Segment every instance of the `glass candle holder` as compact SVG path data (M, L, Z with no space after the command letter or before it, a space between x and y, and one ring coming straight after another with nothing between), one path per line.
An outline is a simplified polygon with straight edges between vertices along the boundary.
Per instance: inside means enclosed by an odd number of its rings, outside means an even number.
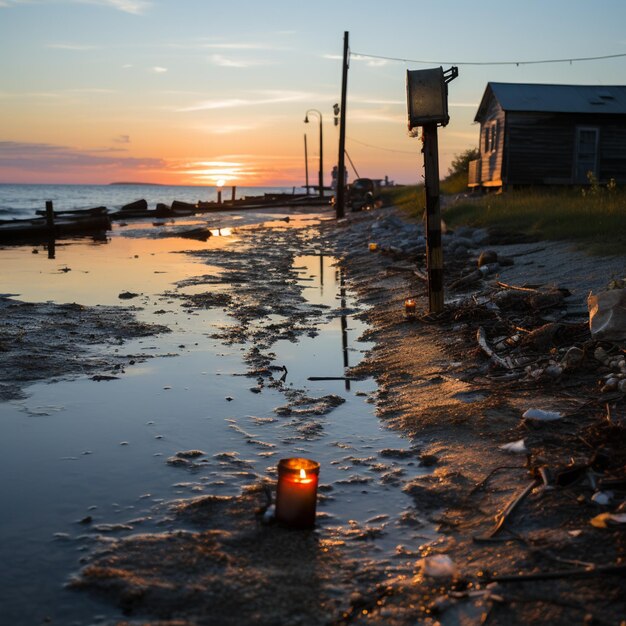
M416 303L415 299L411 298L406 298L404 303L405 309L405 315L407 319L415 319L416 315Z
M378 248L378 247L377 243L373 242L370 242L369 245L369 251L371 252L375 252Z
M315 523L318 479L320 465L315 461L303 458L288 458L279 460L278 467L278 479L276 499L276 520L291 527L298 528L311 528Z

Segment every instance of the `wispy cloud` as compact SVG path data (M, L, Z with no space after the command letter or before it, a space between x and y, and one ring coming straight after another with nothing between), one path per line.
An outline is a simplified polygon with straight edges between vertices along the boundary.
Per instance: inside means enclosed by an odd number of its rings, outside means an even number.
M46 44L46 48L62 50L73 51L85 51L98 49L100 47L88 44L68 43L58 42L60 43L50 43Z
M349 102L354 103L376 105L399 105L406 106L406 99L400 100L374 98L366 96L352 95Z
M380 111L359 109L352 109L348 114L350 121L367 122L378 122L398 124L404 124L406 121L406 114L395 114L384 111Z
M207 132L220 135L233 134L250 131L258 127L252 125L234 124L229 124L221 124L210 126L205 127L201 129Z
M163 47L181 49L204 50L226 50L230 51L237 50L247 51L252 50L280 50L285 49L272 44L245 42L235 42L229 41L220 42L200 40L192 40L180 42L171 42L163 44Z
M59 4L63 2L67 3L82 4L89 4L105 6L127 13L139 15L144 13L152 4L149 0L52 0ZM23 4L50 4L51 0L6 0L0 0L0 8L7 8Z
M74 0L79 3L103 5L128 13L137 15L142 14L153 4L147 0Z
M87 150L54 144L2 141L0 145L0 173L9 170L13 171L18 170L32 172L73 172L104 168L112 170L121 169L160 169L165 167L165 163L162 159L150 158L140 158L116 154L105 154L99 150Z
M122 134L115 137L111 140L115 143L124 144L129 144L130 142L130 136L126 134Z
M253 60L237 59L219 54L212 54L210 60L213 64L221 67L242 68L246 68L255 66L268 64L267 62L257 59Z
M153 66L151 69L152 72L157 73L165 73L169 70L167 68L160 66Z
M180 112L191 112L216 109L235 108L250 106L259 106L289 102L308 101L314 101L315 95L308 92L281 90L259 91L256 97L240 98L233 98L218 100L205 100L189 106L177 109Z
M350 60L353 61L365 63L369 67L379 67L386 66L390 61L383 59L376 59L374 58L350 54Z
M369 57L365 57L357 55L350 55L350 61L363 62L369 67L381 67L387 65L388 61L384 59L374 59ZM330 60L341 60L344 58L340 55L336 54L325 54L321 57Z

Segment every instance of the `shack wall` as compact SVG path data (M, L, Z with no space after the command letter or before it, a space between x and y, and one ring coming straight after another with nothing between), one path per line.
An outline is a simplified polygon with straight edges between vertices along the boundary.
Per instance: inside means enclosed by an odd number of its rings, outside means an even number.
M605 116L580 114L508 112L506 116L506 154L503 180L506 185L568 185L581 183L576 174L577 128L597 129L598 135L596 174L600 182L607 182L612 177L619 183L626 182L626 120L621 116Z
M480 174L479 179L482 187L502 186L503 168L503 160L505 141L505 112L495 98L492 97L481 121L480 144L480 163L479 168Z

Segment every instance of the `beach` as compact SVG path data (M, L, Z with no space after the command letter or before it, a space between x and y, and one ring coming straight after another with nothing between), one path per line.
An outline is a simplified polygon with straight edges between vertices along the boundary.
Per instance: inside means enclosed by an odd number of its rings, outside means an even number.
M495 378L474 340L480 310L459 307L463 294L449 294L450 318L407 322L404 313L404 297L415 295L422 312L426 305L424 283L412 273L416 254L402 251L402 240L420 236L418 223L405 230L392 208L353 214L338 224L327 206L296 211L260 210L242 220L232 215L209 217L212 236L205 242L182 239L176 233L207 217L180 223L117 225L107 243L85 240L57 246L55 260L33 246L0 249L7 277L0 353L5 477L2 497L10 512L4 519L3 604L12 623L105 624L354 624L465 623L522 624L533 620L561 624L588 618L617 625L625 610L623 581L614 575L522 583L512 589L493 577L582 565L622 564L624 548L620 530L595 528L588 521L603 510L589 500L592 492L532 491L505 540L479 543L508 501L531 481L527 457L499 450L500 445L523 437L533 456L556 468L589 452L577 439L582 429L596 427L606 399L622 411L624 399L599 397L593 372L581 373L575 387ZM603 289L608 275L624 268L623 259L589 259L560 243L553 258L537 245L484 243L516 259L498 278L511 283L558 284L574 290L568 306L580 318L588 289ZM317 524L315 531L292 531L261 520L275 485L277 459L303 455L321 462ZM564 412L565 423L534 426L519 418L530 407ZM445 575L430 575L425 566L433 555L439 558ZM509 466L484 488L479 485L501 466ZM463 263L450 259L456 272Z

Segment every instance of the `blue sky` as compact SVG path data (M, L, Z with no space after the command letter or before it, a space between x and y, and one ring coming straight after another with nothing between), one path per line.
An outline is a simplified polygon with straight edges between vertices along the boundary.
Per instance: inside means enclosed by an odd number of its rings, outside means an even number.
M459 0L378 2L341 0L306 3L293 1L107 0L0 0L0 182L103 182L126 179L171 183L213 184L220 179L239 184L302 184L304 180L303 133L308 132L310 178L317 176L318 120L302 124L307 108L323 112L325 180L337 158L337 130L332 123L332 106L340 97L343 31L350 31L351 60L348 87L347 149L361 176L385 177L404 183L418 182L422 173L419 141L406 134L405 70L469 62L528 61L626 53L626 2L613 0L581 1L463 2ZM478 144L478 127L472 122L487 81L589 84L626 84L625 57L611 60L537 65L459 65L459 77L449 85L451 123L440 131L441 170L444 174L453 155ZM431 63L398 62L359 57L355 53L412 59Z

